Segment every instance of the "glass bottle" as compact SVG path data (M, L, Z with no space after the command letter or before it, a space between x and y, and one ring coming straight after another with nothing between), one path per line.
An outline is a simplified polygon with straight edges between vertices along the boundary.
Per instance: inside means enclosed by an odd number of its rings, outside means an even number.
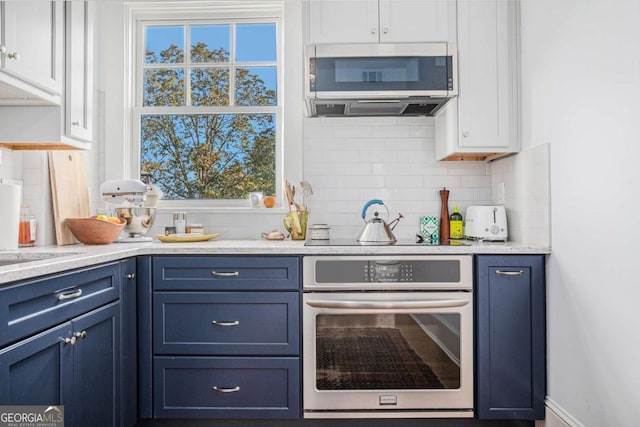
M457 204L454 208L453 212L450 216L450 239L461 239L464 237L463 230L463 218L459 211Z
M18 247L29 247L35 245L36 235L36 221L35 217L30 214L28 206L24 205L21 207L21 211L19 224L19 228Z

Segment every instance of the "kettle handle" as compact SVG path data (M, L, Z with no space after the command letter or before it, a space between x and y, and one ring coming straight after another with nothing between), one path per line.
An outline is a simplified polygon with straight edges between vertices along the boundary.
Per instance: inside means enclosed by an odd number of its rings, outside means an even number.
M372 199L365 204L362 210L361 216L364 220L365 218L367 209L372 205L378 204L384 206L384 203L379 199Z

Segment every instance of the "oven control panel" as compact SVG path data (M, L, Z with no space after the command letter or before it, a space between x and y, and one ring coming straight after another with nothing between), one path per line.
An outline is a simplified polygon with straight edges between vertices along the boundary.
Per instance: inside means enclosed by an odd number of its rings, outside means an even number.
M368 262L364 267L364 271L363 280L367 282L413 282L413 263L403 263L399 261L395 262L377 261Z
M378 289L380 284L385 284L394 289L402 286L412 289L472 289L472 257L466 255L448 256L308 256L303 259L303 285L305 289Z

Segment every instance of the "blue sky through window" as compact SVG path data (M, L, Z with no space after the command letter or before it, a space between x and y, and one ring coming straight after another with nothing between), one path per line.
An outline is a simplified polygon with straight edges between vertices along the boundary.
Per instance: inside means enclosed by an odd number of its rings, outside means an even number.
M252 23L248 24L236 24L236 60L240 66L242 62L275 62L277 58L276 35L276 25L272 23ZM159 58L159 53L174 44L184 51L185 26L154 26L145 26L145 50L155 52ZM231 24L203 24L203 25L189 25L191 46L201 41L205 43L210 50L221 48L228 52L231 50ZM274 67L272 71L264 67L256 70L268 89L275 90L277 74Z

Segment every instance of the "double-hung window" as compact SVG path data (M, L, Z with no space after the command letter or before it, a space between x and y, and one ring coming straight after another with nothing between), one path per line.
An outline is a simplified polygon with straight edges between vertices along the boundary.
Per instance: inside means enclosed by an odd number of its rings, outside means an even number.
M210 11L193 15L138 20L137 32L136 73L133 143L139 153L138 164L141 171L149 172L169 203L193 206L244 206L250 192L276 194L277 183L282 180L282 100L280 86L282 81L280 17L244 9L236 11L226 9L218 13Z

